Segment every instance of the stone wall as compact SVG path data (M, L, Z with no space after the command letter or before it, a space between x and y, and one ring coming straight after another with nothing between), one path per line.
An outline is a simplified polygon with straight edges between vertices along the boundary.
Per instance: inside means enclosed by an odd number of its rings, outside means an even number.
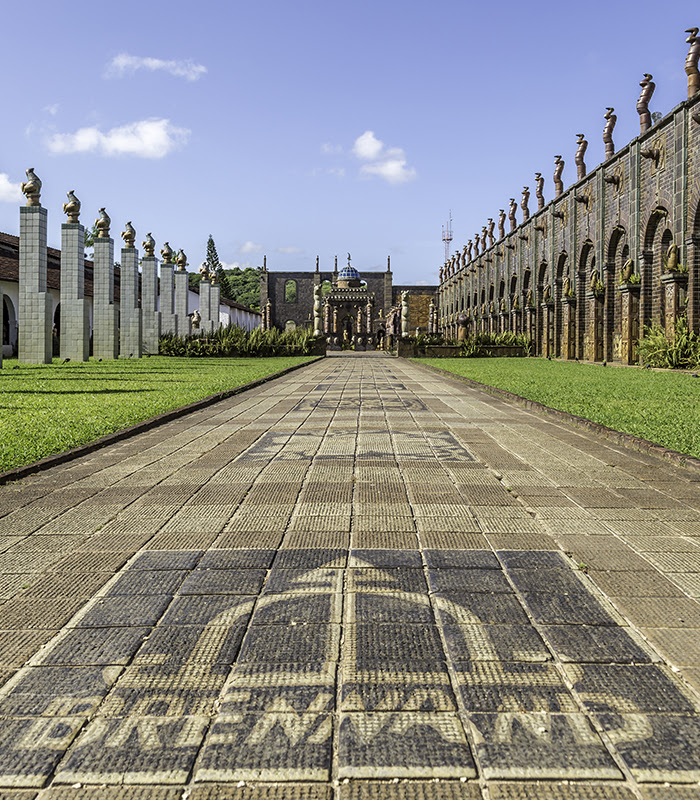
M700 332L700 93L696 93L573 185L470 261L464 249L443 268L439 293L439 326L447 336L457 338L460 324L472 331L513 331L532 335L536 354L593 361L635 362L635 343L651 323L662 325L670 335L677 317L686 311L691 329ZM677 246L678 264L675 270L664 269L671 243ZM628 275L620 276L626 266Z

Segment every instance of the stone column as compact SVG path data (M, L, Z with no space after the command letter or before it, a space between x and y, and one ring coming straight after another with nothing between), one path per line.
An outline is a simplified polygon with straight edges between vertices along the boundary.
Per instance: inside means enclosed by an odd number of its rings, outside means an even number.
M159 289L159 302L161 318L161 335L166 333L177 334L177 318L175 313L174 280L173 274L172 251L166 241L161 253L163 259L161 263Z
M157 260L154 254L155 243L149 232L144 243L145 255L142 260L141 295L142 327L142 349L145 354L157 355L161 330L161 315L157 309L158 293Z
M60 346L60 358L84 363L89 357L89 338L90 316L89 303L84 296L85 252L85 229L78 221L80 203L70 191L69 203L63 205L69 216L69 222L62 225L61 232Z
M218 330L221 326L219 305L220 307L220 285L214 282L214 277L212 279L210 294L210 310L211 326L213 331Z
M561 351L563 358L570 360L575 359L576 343L576 332L575 328L576 320L576 303L575 298L565 295L562 299L563 303L562 308L562 340Z
M52 362L52 340L53 306L52 298L47 289L47 210L40 205L39 190L30 191L31 185L41 187L41 183L31 170L27 170L28 183L22 184L22 190L28 198L28 204L20 208L19 284L18 323L19 332L18 357L20 362L46 364Z
M535 323L536 317L536 309L532 306L527 306L525 309L525 334L529 337L532 342L534 351L536 347L536 327Z
M187 270L187 260L184 251L180 250L177 257L177 262L178 266L174 273L174 308L176 319L176 332L178 336L187 336L191 334L191 319L189 316L188 304L189 282Z
M639 337L640 284L623 283L618 287L621 294L621 362L627 365L636 363L637 359L636 347Z
M546 357L550 357L554 354L553 349L553 303L545 301L541 303L542 329L542 356Z
M675 272L662 274L661 278L664 294L664 306L665 328L666 338L672 342L675 335L675 328L677 320L685 310L687 293L688 275Z
M510 313L511 315L511 325L512 331L516 334L520 334L521 322L521 313L519 308L517 309L513 308Z
M140 358L142 354L142 312L138 305L138 252L130 238L123 233L122 237L125 241L125 247L121 249L120 286L120 357L131 358ZM127 223L127 233L131 223Z
M118 312L114 302L114 241L109 235L109 227L102 227L94 243L93 300L93 359L116 359L118 355ZM106 215L101 211L102 215L99 221L105 220Z
M201 332L205 334L210 333L212 329L211 308L211 283L203 278L200 282L199 287L199 310L201 318L200 327Z
M588 311L587 318L587 330L585 340L586 344L584 353L584 357L590 361L603 361L603 305L602 298L593 292L587 292Z

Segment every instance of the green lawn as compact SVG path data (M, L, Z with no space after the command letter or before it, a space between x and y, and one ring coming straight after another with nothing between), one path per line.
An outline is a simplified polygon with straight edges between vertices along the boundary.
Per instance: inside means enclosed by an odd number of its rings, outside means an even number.
M466 359L421 359L416 361L444 369L488 385L500 388L551 407L577 415L617 430L638 436L689 455L700 457L700 378L676 372L657 371L527 358L472 358Z
M243 359L151 357L142 359L62 364L55 360L53 365L18 365L17 360L6 360L0 372L0 471L30 463L46 456L73 448L162 413L258 379L291 366L309 361L310 357L258 358Z

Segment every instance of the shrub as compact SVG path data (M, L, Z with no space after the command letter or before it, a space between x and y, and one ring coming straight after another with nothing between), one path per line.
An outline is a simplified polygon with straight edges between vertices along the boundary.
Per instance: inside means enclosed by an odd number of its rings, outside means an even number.
M657 324L653 324L645 329L644 337L638 342L637 347L640 363L653 367L677 369L694 369L700 367L700 337L688 328L687 316L683 315L677 319L672 340L667 339L665 330Z
M160 337L159 346L159 354L167 356L210 357L256 357L297 356L310 355L316 338L310 330L300 328L290 331L281 332L277 329L264 330L257 328L251 331L247 331L237 326L229 325L207 334L193 334L186 336L167 334Z

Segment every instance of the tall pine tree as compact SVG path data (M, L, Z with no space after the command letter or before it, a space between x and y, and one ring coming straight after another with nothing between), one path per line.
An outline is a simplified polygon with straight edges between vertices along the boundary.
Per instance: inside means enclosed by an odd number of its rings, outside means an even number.
M220 287L221 296L230 299L234 299L231 286L227 275L219 259L215 244L211 233L208 238L207 245L206 258L205 262L210 273L216 275L216 280Z

